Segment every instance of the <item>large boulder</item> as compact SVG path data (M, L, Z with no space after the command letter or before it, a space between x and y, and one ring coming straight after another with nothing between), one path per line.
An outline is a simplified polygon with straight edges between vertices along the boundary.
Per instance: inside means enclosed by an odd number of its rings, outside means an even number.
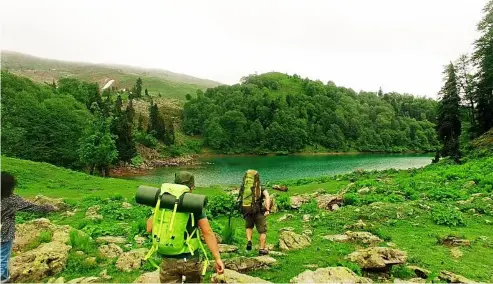
M109 243L111 244L100 246L98 249L101 254L107 258L115 258L120 256L123 252L122 248L117 245L113 243Z
M290 197L290 204L292 209L299 209L301 206L302 205L309 202L311 197L306 195L296 195Z
M233 270L239 272L246 272L254 270L268 268L276 263L276 259L268 256L259 256L251 258L247 257L237 257L229 259L224 260L225 268Z
M22 253L12 258L10 262L10 276L12 282L38 282L45 278L61 272L65 268L68 258L69 250L72 248L64 243L51 241L50 243L44 243L35 249Z
M281 231L279 235L279 248L282 250L290 250L299 249L307 247L311 244L311 240L309 236L296 234L295 232L291 231Z
M354 272L349 269L345 267L330 267L326 268L320 268L314 271L307 270L295 277L290 280L290 283L369 283L373 282L370 279L358 276Z
M415 275L423 279L427 279L432 272L429 270L416 266L407 266L407 269L414 271Z
M156 271L145 273L139 276L133 283L160 283L159 270L154 270Z
M94 220L102 220L103 218L103 216L97 212L99 211L101 207L99 205L95 205L90 207L89 207L86 212L85 216L87 219Z
M441 271L438 277L439 277L439 279L448 283L476 283L476 282L465 277L448 271Z
M34 203L38 205L50 205L54 207L55 207L55 211L59 211L68 209L69 205L64 202L62 198L52 198L41 195L37 195L32 201Z
M237 272L233 270L225 269L223 274L213 274L211 278L211 283L272 283L257 277L253 277L248 275Z
M144 261L144 258L148 251L148 249L144 248L138 248L140 249L135 249L121 254L116 263L116 267L120 270L126 272L130 272L134 270L139 269L142 265Z
M362 268L368 270L386 270L390 269L392 265L402 264L406 263L407 259L407 253L399 250L385 247L369 247L371 248L361 249L356 251L346 256L346 260L347 259L358 264Z
M68 242L69 238L69 233L72 228L67 225L56 225L52 223L48 219L44 218L40 218L25 223L16 225L16 230L15 237L13 245L13 252L19 252L23 250L31 243L36 240L39 236L41 231L49 231L53 234L52 237L52 241L64 243Z
M331 194L322 194L324 195L319 195L315 198L317 202L318 208L322 209L331 210L336 210L342 205L343 201L343 196L338 194L337 195Z

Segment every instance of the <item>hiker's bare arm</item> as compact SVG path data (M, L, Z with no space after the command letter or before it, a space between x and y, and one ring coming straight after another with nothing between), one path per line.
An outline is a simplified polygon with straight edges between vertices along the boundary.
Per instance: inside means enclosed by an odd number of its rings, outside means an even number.
M269 209L269 214L270 212L270 207L271 203L270 196L267 190L264 190L263 193L265 200L265 206L268 211Z
M198 225L201 231L205 241L213 256L215 260L215 265L216 271L220 274L222 274L224 270L224 265L221 259L217 242L216 238L211 228L207 218L203 218L198 221Z
M147 219L146 226L146 231L149 233L153 232L152 231L152 217L151 217Z

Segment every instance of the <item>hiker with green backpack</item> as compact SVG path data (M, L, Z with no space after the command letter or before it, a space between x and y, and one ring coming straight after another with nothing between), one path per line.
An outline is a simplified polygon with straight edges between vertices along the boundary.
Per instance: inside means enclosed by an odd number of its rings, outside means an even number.
M268 192L261 186L259 174L256 170L247 170L244 175L242 184L240 188L238 200L239 202L239 208L246 222L246 229L247 243L246 250L249 251L252 249L252 241L253 229L255 226L260 236L260 244L259 255L264 255L268 254L268 250L266 248L266 235L267 229L266 218L270 213L270 198Z
M211 228L205 213L205 207L198 213L186 213L177 211L178 202L183 201L185 193L191 193L194 188L194 176L189 172L182 171L174 175L175 179L174 184L166 183L161 186L159 196L167 194L173 195L176 201L173 210L164 209L160 207L161 198L158 198L155 210L153 216L147 220L147 231L152 234L153 245L145 258L153 263L160 271L160 283L200 283L208 265L207 255L200 239L199 228L204 239L215 260L215 269L218 274L224 273L224 265L221 259L216 238ZM155 265L151 258L157 252L162 258L162 262L160 266ZM205 260L201 261L199 255L199 248L202 252L202 256Z

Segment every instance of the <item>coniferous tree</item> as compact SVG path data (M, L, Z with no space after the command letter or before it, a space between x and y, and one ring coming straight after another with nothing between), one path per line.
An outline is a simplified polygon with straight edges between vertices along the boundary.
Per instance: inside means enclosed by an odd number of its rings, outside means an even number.
M460 99L456 71L454 66L451 62L446 68L444 73L445 75L445 83L441 91L441 99L438 106L438 111L437 128L439 139L443 145L442 154L444 156L460 157L459 146L459 137L461 133L461 124L459 106L460 108Z
M148 97L149 97L148 89L146 87L145 89L145 96Z
M143 83L141 78L139 77L136 81L136 83L132 91L133 98L141 98L142 96L142 83Z
M159 110L157 104L153 103L150 107L149 114L149 120L148 133L155 137L157 139L163 142L165 141L166 131L165 123L164 120L163 116L159 113Z
M473 55L473 59L478 70L477 76L477 84L475 94L478 129L478 136L489 130L493 125L493 43L493 1L490 0L483 10L485 14L482 20L478 25L478 30L481 34L481 36L475 43L475 51Z

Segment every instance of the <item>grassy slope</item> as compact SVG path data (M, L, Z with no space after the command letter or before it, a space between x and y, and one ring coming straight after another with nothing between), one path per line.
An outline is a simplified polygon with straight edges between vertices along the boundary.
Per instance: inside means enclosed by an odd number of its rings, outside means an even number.
M493 182L493 157L469 161L463 165L450 165L446 163L428 166L424 170L392 171L345 175L340 177L320 179L313 182L304 181L293 183L288 193L276 193L282 195L311 192L322 187L326 192L336 192L347 185L351 180L356 181L349 194L353 206L345 206L334 212L319 212L310 205L304 206L299 213L292 212L296 218L283 222L276 222L283 212L270 215L268 243L276 243L280 227L292 226L299 233L306 229L313 229L312 245L304 250L289 252L287 256L277 258L279 265L270 270L256 271L251 274L276 282L287 282L294 276L307 269L302 265L315 264L321 267L343 265L358 271L355 265L344 261L344 256L356 249L358 245L332 243L323 239L322 235L344 233L345 225L354 223L360 219L375 226L371 231L388 241L392 241L399 248L408 252L409 262L431 270L435 275L441 270L449 270L479 281L493 281L493 227L485 221L493 221L492 203L478 198L470 204L456 205L456 200L464 200L476 192L491 197ZM131 203L138 182L123 180L98 178L44 164L2 157L2 169L14 172L19 178L19 194L30 198L40 193L48 196L65 198L78 210L75 216L69 217L53 214L48 217L58 224L68 224L89 233L94 237L102 235L134 235L142 231L143 221L150 211L148 207L134 206L129 212L121 208L120 203L126 197ZM437 209L441 203L451 208L459 206L465 226L451 227L434 224L432 217L434 213L420 207L424 204ZM437 244L435 235L459 234L473 241L471 247L460 248L465 255L459 259L452 259L449 248ZM84 265L82 259L71 253L67 269L61 274L69 280L78 276L96 276L104 267ZM98 258L98 264L107 264L108 273L114 277L111 281L130 282L142 272L124 273L117 272L110 261ZM85 208L98 203L105 218L101 223L88 222L83 219ZM241 247L245 246L243 221L238 217L233 217L235 243ZM224 194L220 188L199 188L196 192L212 196ZM309 213L320 218L308 223L301 222L302 213ZM225 217L213 219L213 227L219 230L227 221ZM355 194L358 189L366 186L373 188L372 193L365 195ZM20 222L35 217L23 214L18 217ZM377 207L368 204L374 201L385 201ZM482 214L478 216L470 212L471 207ZM467 187L466 182L475 180L475 185ZM94 246L88 255L96 255ZM153 270L147 264L142 270ZM254 243L259 243L256 233ZM479 236L486 236L487 240L482 240Z
M148 69L119 65L108 65L71 62L45 59L10 51L2 51L2 68L5 68L16 74L28 77L34 81L43 82L51 82L62 77L72 76L86 81L99 83L101 87L109 80L115 80L114 86L121 88L131 88L139 76L143 79L144 88L147 88L151 95L156 95L160 92L163 97L174 99L184 100L186 93L195 94L197 89L203 89L221 84L210 80L201 79L186 75L174 73L169 71L154 69Z

